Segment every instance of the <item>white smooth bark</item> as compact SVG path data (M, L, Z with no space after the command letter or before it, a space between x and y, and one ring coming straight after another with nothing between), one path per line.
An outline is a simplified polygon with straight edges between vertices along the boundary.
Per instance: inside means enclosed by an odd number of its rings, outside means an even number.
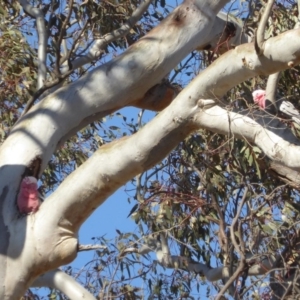
M31 160L38 155L42 156L42 170L44 169L61 138L87 118L96 114L125 106L135 99L141 98L149 88L160 82L169 71L191 51L197 47L202 40L205 45L209 40L209 33L214 23L215 11L207 9L199 10L197 2L187 1L177 8L167 19L132 46L123 54L106 64L97 68L76 82L59 90L54 94L47 97L29 111L15 127L6 141L6 150L0 150L0 164L9 163L13 156L13 164L24 163L24 155L29 149L33 155L27 159ZM20 138L24 139L23 150L8 146L15 144ZM227 1L213 1L224 5ZM203 1L199 1L201 5Z
M40 270L46 271L50 266L58 266L71 260L76 256L77 240L76 234L79 227L95 208L101 204L109 195L135 175L149 168L159 161L188 134L201 125L205 127L212 123L211 111L217 110L225 111L217 106L207 110L200 107L197 98L198 88L194 90L198 77L180 94L169 107L162 112L151 122L135 135L120 140L102 147L85 163L68 177L60 186L43 204L36 214L27 218L20 219L20 226L28 230L32 228L30 233L31 239L25 241L34 245L34 239L40 241L37 249L38 253L43 255L34 261L39 262ZM218 124L213 128L216 132L222 128L226 128L218 116ZM20 234L11 239L12 245L20 241ZM24 251L20 254L24 261L29 258ZM208 68L206 73L215 72L214 68ZM49 248L49 238L55 243ZM236 114L238 120L245 118ZM249 137L253 130L248 129ZM228 115L226 114L227 128L228 126ZM244 75L249 76L247 69ZM205 119L205 115L209 117L209 121ZM31 227L33 223L40 225ZM43 233L38 228L44 228ZM14 266L11 261L10 266ZM255 73L252 69L251 74ZM30 262L28 268L30 269Z
M199 128L207 128L216 132L231 133L257 143L273 160L296 169L300 168L299 147L288 144L277 145L283 141L250 119L238 114L230 113L218 106L210 107L228 90L240 82L259 74L268 75L300 63L300 30L293 30L266 41L264 49L264 56L258 58L253 43L239 46L222 56L203 72L185 89L177 96L175 100L152 121L136 134L101 147L91 158L69 176L52 195L45 200L37 213L21 218L16 210L15 200L24 170L41 159L40 173L44 170L60 140L90 117L128 105L134 100L143 97L146 91L158 82L190 51L199 45L199 39L204 44L209 43L209 35L212 31L216 12L228 1L200 1L196 2L188 1L181 5L160 25L118 57L107 64L97 68L78 81L57 91L32 108L13 129L10 135L0 149L0 206L2 215L0 219L0 265L0 279L3 284L0 288L0 298L5 300L18 299L37 276L72 261L76 256L78 248L77 233L80 226L92 212L116 190L134 176L150 168L162 159L183 139L190 133ZM205 106L207 102L198 100L208 98L210 106ZM15 274L8 270L19 270Z
M46 65L47 47L47 43L48 37L45 25L45 21L43 13L41 9L34 7L26 0L19 0L20 3L24 10L31 16L36 19L36 23L38 36L38 70L37 89L39 89L43 86L46 79L47 70Z
M219 133L226 134L230 133L237 138L243 138L255 144L261 148L265 154L275 162L280 163L294 170L300 171L300 147L292 144L289 142L283 139L274 133L266 129L249 117L240 115L240 114L228 111L218 106L214 106L214 107L201 111L195 120L199 127L214 131Z
M32 287L47 287L57 289L70 299L79 300L83 299L84 300L96 300L96 298L90 293L72 277L60 270L54 270L42 275L37 279L33 282Z

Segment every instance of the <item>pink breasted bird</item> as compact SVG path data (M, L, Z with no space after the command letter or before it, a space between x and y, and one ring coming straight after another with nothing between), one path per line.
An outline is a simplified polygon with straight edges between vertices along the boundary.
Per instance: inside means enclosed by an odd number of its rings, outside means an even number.
M278 107L280 114L281 112L281 117L287 119L287 118L291 119L295 122L300 125L300 113L290 101L285 100L284 96L283 98L276 100L276 104ZM258 104L260 108L264 109L265 111L266 107L266 102L267 102L265 90L256 90L252 92L252 94L254 102ZM267 109L269 114L277 114L277 109L274 110L274 106L272 105L268 105ZM270 104L272 103L269 100Z
M266 99L266 94L265 90L255 90L255 92L254 90L252 94L254 102L254 103L258 104L261 108L265 109Z
M17 205L19 209L20 213L24 213L28 214L37 211L40 205L40 201L38 197L38 190L37 179L34 177L30 176L23 178L23 179L21 183L19 194L18 193Z

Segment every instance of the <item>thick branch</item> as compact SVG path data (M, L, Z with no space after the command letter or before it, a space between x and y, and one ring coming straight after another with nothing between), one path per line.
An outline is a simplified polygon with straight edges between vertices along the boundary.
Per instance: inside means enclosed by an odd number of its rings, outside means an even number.
M298 30L293 30L266 42L264 56L257 58L253 44L239 46L225 54L200 75L163 111L151 122L135 135L104 146L62 183L58 189L42 204L39 211L32 216L18 219L18 231L21 236L30 236L34 237L23 246L27 249L33 247L40 255L34 260L26 260L26 251L22 251L16 264L20 261L26 263L26 270L32 270L36 263L40 268L26 278L30 283L30 276L34 277L62 263L74 259L77 253L77 232L79 227L91 213L117 189L133 177L154 165L164 157L185 137L199 127L205 128L224 133L232 133L239 137L244 137L256 143L274 160L296 168L300 167L299 148L284 141L276 135L266 130L251 119L238 114L230 113L219 107L206 108L200 105L199 99L213 96L216 100L233 86L255 75L274 73L300 61L300 42ZM1 148L0 159L2 178L0 188L3 193L3 228L8 228L17 219L14 200L25 168L41 156L42 162L41 171L43 170L57 145L58 141L86 118L98 113L126 105L144 95L146 90L163 77L177 61L197 44L199 37L208 40L205 30L210 28L213 17L211 13L203 17L196 7L186 3L172 14L170 18L122 55L106 65L98 68L74 84L60 90L37 105L20 121ZM11 235L10 248L20 249L21 239ZM8 279L13 284L19 282L21 278L12 273ZM12 289L16 298L21 293L23 286L18 290ZM50 236L53 243L53 248L47 247ZM152 48L158 46L158 52L153 54ZM174 44L174 36L179 42ZM166 31L171 34L166 38ZM149 47L149 40L153 47ZM19 276L24 277L21 271ZM45 229L42 233L40 227ZM210 105L215 101L209 101ZM38 245L33 243L39 241Z
M238 137L244 137L260 146L267 155L274 160L296 169L300 167L300 148L289 144L273 133L266 130L250 118L229 112L217 106L206 109L197 99L199 92L210 94L215 91L220 92L231 87L222 82L218 63L214 68L209 68L203 72L206 76L200 75L184 90L180 93L174 101L151 122L140 131L132 136L101 147L90 159L68 177L52 195L42 204L40 209L35 215L36 221L47 228L46 232L37 233L41 246L47 245L46 240L50 236L60 241L57 245L56 254L66 247L62 240L71 241L70 250L74 249L74 239L76 239L76 233L80 226L90 214L118 188L136 175L150 168L164 157L189 133L200 127L227 134L231 133ZM246 68L241 70L228 59L233 66L228 72L228 66L222 71L225 78L231 73L234 80L238 80L235 76L240 75L240 81L256 72ZM274 53L273 62L270 66L266 57L266 69L285 65L276 62L276 53ZM247 54L254 52L253 57L257 57L252 44ZM51 249L43 249L45 254L50 255ZM241 55L239 50L234 49L231 53ZM60 228L54 237L53 227ZM214 72L219 72L214 81L212 80ZM198 79L202 79L201 84L196 86ZM215 101L209 100L207 104L212 105ZM206 89L214 86L214 91ZM248 49L249 45L239 46ZM265 51L272 51L268 46ZM70 113L78 108L74 107ZM214 84L219 82L219 86ZM64 122L64 118L59 121ZM63 130L63 126L59 127ZM65 220L62 224L61 220Z
M221 107L216 106L199 113L195 120L196 124L200 127L220 133L225 134L229 134L229 133L237 138L243 138L250 142L254 143L262 149L265 154L275 162L282 164L294 170L300 171L300 147L292 144L260 125L250 118L233 112L229 112Z
M273 72L274 68L286 66L282 61L283 57L277 57L271 43L282 42L277 37L267 42L265 50L273 56L271 60L267 54L265 58L257 59L253 45L242 45L228 53L226 62L222 57L209 68L197 77L187 88L180 93L174 101L151 122L140 131L134 135L104 146L85 163L66 179L56 191L45 201L37 215L42 223L49 221L45 216L53 210L57 211L57 204L61 208L51 221L58 225L62 218L68 220L68 230L71 230L70 236L74 237L79 227L95 208L103 202L118 188L134 176L148 169L164 157L188 134L197 128L205 128L225 134L231 133L237 137L244 138L255 143L273 160L295 169L300 169L300 147L293 146L275 134L265 129L250 118L235 113L229 112L217 106L207 109L196 99L201 94L216 94L224 92L238 81L239 82L261 70ZM233 63L231 55L235 55L235 62L241 56L245 59L245 53L250 60L253 68L241 68L242 62ZM299 33L297 30L281 35L282 40L292 34ZM290 49L294 51L294 56L299 55L300 50ZM207 104L212 105L214 100L209 100ZM63 196L65 201L60 201ZM289 59L288 55L283 59ZM81 205L84 200L85 206ZM87 177L86 174L93 174ZM50 228L53 226L44 226Z
M246 44L239 46L223 55L218 59L207 69L198 76L183 92L190 93L192 90L193 99L206 98L214 97L219 98L232 87L254 76L261 74L268 75L287 68L300 62L300 41L297 46L296 43L290 41L297 41L300 34L300 30L291 30L279 36L266 41L265 53L265 57L260 58L255 54L254 44ZM98 113L93 110L92 116L81 118L78 112L77 120L82 120L75 128L75 130L71 130L63 137L62 142L69 136L81 128L96 119L104 116L109 110ZM125 105L135 105L142 107L143 100L135 100L136 96L132 95L131 99L127 99L128 103ZM121 102L125 100L124 97L128 93L121 93L117 99ZM120 103L115 109L121 108L122 104ZM113 100L116 99L114 95L111 95ZM144 95L137 98L143 99ZM144 85L145 80L141 80ZM90 93L83 88L86 93ZM128 92L129 96L132 93Z
M54 270L46 273L37 278L32 285L32 287L47 287L56 289L60 291L71 300L83 299L88 300L95 300L97 299L82 286L72 277L64 272L58 270Z
M227 13L219 12L209 35L209 41L201 39L198 40L197 50L218 49L218 53L224 53L237 45L251 41L250 37L244 32L244 25L240 20ZM106 46L113 41L124 36L129 32L131 28L138 20L150 3L149 1L146 1L140 5L129 20L123 26L99 39L91 48L89 52L81 57L72 61L72 71L98 58L101 54ZM140 97L138 104L134 98L133 101L130 105L140 107L144 107ZM234 32L232 33L227 30L230 24L234 24ZM65 61L72 51L72 48L66 57L62 58L61 63ZM51 92L53 92L59 88L58 84L56 88ZM73 45L74 48L76 42ZM68 72L66 71L62 73Z
M224 54L195 78L184 92L192 93L194 98L220 98L231 88L244 81L252 77L259 75L268 75L279 71L284 70L296 65L300 63L300 29L288 31L280 35L270 39L265 42L264 56L260 57L256 54L253 43L240 45Z
M279 99L279 104L280 102L279 110L285 114L291 117L293 121L299 124L300 124L300 115L299 110L295 108L295 107L291 102L287 101L280 101L283 99Z
M195 126L190 124L196 107L187 109L186 103L177 101L173 111L168 109L162 112L151 122L144 127L138 133L103 146L87 161L79 168L71 174L49 198L45 200L36 216L41 222L56 222L60 223L61 218L69 220L68 230L72 230L72 236L79 228L79 227L92 212L97 207L111 195L114 191L136 175L148 169L154 165L167 155L186 135L195 130ZM57 212L56 204L60 207L59 212L54 215L50 213L53 209ZM51 220L45 217L50 214ZM47 238L47 232L42 234ZM44 226L50 230L51 226ZM60 201L62 196L65 201ZM92 176L86 176L86 174L92 174Z
M275 173L275 176L279 177L282 181L290 185L294 188L299 190L300 188L300 173L284 166L278 163L272 162L270 164L270 170Z
M24 160L24 152L28 153L28 148L33 155L43 156L41 170L43 171L60 140L85 120L91 117L90 122L92 122L92 116L123 107L143 97L148 89L161 81L168 72L191 51L196 48L201 40L206 44L209 39L208 35L214 23L215 13L207 9L199 10L195 4L186 1L174 11L167 19L132 46L123 54L106 64L95 69L76 82L60 89L54 94L48 96L30 110L18 123L5 143L11 145L22 139L22 148L10 148L7 156L1 150L0 165L7 162L7 157L14 157L14 164L25 164L30 162ZM221 2L223 6L228 0L218 1L218 7ZM18 153L12 154L13 149ZM30 156L29 161L34 158ZM174 44L174 40L179 41Z

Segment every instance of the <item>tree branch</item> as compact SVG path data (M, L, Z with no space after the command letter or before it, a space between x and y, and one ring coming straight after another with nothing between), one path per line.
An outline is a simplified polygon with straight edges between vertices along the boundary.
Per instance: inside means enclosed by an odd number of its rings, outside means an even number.
M96 155L70 176L51 197L56 197L53 203L57 201L62 208L60 212L72 220L75 231L96 206L100 205L118 187L134 176L150 167L159 161L188 134L197 128L205 128L218 132L227 134L231 132L237 136L256 143L272 159L294 169L300 169L299 148L292 145L265 129L250 118L233 113L216 106L208 109L203 109L201 102L197 100L204 94L209 95L220 96L232 86L260 72L271 73L278 68L286 68L286 61L290 60L292 55L295 62L300 60L300 48L297 44L298 39L291 38L300 33L297 29L266 41L265 56L259 60L252 45L247 44L239 46L224 55L203 72L184 90L177 97L170 105L168 109L162 112L139 132L131 137L102 147ZM36 156L39 151L33 150L38 148L43 156L43 168L52 154L56 139L69 130L70 124L78 123L87 114L95 113L95 105L100 105L98 100L90 98L83 84L81 89L74 88L70 95L63 89L54 97L36 106L32 113L27 115L27 120L34 116L26 130L26 136L21 121L4 143L16 145L20 137L22 138L22 147L1 147L0 164L7 157L14 157L14 164L18 163L18 158L22 156L21 161L24 165L24 159L19 151L27 151L27 146ZM116 87L109 90L113 92L118 89L117 96L124 100L124 90ZM45 150L37 141L46 137L49 146ZM120 67L113 73L112 66L105 71L116 76L120 76ZM278 47L278 43L291 44L284 48L286 55L282 55L280 51L284 47ZM85 210L76 212L84 198L86 203ZM103 103L102 110L117 103L110 101ZM93 91L93 95L97 94L98 87L91 88L92 83L88 83L88 88ZM119 157L119 164L112 165L105 162L115 161L115 157ZM153 141L145 140L144 130L146 137L150 131ZM103 80L100 95L107 91ZM109 88L114 81L120 86L120 81L111 79L109 83ZM86 177L86 172L95 174L94 178ZM61 205L60 197L61 192L66 199ZM132 90L129 96L136 93L136 89L129 85ZM138 82L139 88L144 82L133 77ZM72 101L72 111L68 106L68 101ZM49 205L46 200L40 210ZM74 182L78 183L77 188L69 188L74 186ZM132 145L137 145L136 149L132 152ZM106 178L110 179L110 185L106 184ZM51 204L48 211L56 207ZM8 151L7 155L3 153L3 148ZM124 176L120 181L120 171ZM228 124L228 115L232 121ZM89 101L82 103L82 98ZM32 162L32 155L27 158ZM121 56L122 63L126 59ZM250 66L242 68L243 64ZM214 100L207 100L213 104ZM14 156L13 151L18 151ZM94 168L99 164L99 169ZM121 99L112 98L116 101Z
M205 128L222 134L227 134L230 132L237 138L243 138L250 142L254 143L261 148L264 153L271 159L276 162L298 171L300 170L300 147L294 145L280 137L276 134L266 129L250 118L233 112L229 112L219 106L215 106L199 113L199 114L195 119L196 124L201 128Z
M43 13L40 9L36 8L35 8L28 3L27 0L19 0L19 2L23 8L25 12L33 18L36 19L37 30L38 34L38 78L37 89L39 89L43 87L44 83L46 80L46 73L47 71L46 66L47 44L48 37L47 35L47 31L45 26L45 22Z
M74 278L62 271L57 269L57 270L50 271L44 274L39 277L32 283L32 287L45 287L54 288L60 291L70 299L74 300L81 299L92 300L96 300L96 298L77 282Z
M143 97L148 89L161 81L171 69L191 51L199 45L199 40L206 44L210 38L207 34L214 24L214 15L205 8L204 12L199 10L189 2L185 2L177 8L162 23L133 45L124 53L106 64L96 68L77 81L61 89L45 98L20 119L5 143L7 144L22 139L22 149L14 147L17 153L13 154L10 148L9 157L20 157L22 164L27 164L20 155L19 151L25 151L29 145L32 156L42 156L41 172L43 171L60 140L75 128L79 130L78 125L87 120L91 122L101 114L126 106ZM24 134L23 127L26 123L26 134ZM174 44L174 37L180 42ZM42 147L46 144L50 145L46 149ZM189 26L194 21L196 26ZM1 157L6 157L1 150ZM168 39L164 38L169 31ZM35 158L29 158L28 163ZM223 4L229 1L222 0ZM158 51L153 51L154 47Z
M86 251L94 250L99 249L106 249L107 247L103 245L97 245L93 244L87 245L80 245L82 244L78 245L78 250L79 252Z
M284 166L278 163L272 162L270 164L270 170L275 173L275 175L281 179L284 182L296 189L300 189L300 173Z
M238 277L244 269L246 265L245 259L245 255L238 244L235 237L235 226L241 213L242 208L244 205L246 198L248 190L246 186L243 196L242 200L234 218L230 227L230 234L232 242L236 251L239 253L240 259L238 268L235 271L230 277L224 285L218 294L216 298L216 300L220 300L221 299L223 295L230 286Z
M274 107L276 112L278 111L278 109L276 101L276 96L277 86L280 76L280 72L279 72L269 75L266 88L266 99L269 100Z
M112 32L108 33L102 37L97 41L96 41L87 54L73 61L72 64L73 70L78 68L100 57L103 52L102 51L108 44L118 39L127 35L133 27L140 19L144 13L145 13L152 1L153 0L143 0L137 9L133 12L131 17L121 27L117 29Z
M228 53L227 62L220 58L218 64L209 68L198 76L186 89L182 91L166 110L162 111L156 118L145 126L137 133L129 137L101 147L90 159L68 177L52 195L45 201L36 215L40 222L48 222L60 224L60 219L66 219L69 225L64 229L72 242L75 237L77 230L94 209L104 201L119 187L136 175L146 170L158 162L164 157L188 134L198 128L205 128L218 132L228 134L229 131L237 137L246 139L257 144L270 158L294 169L300 169L300 147L293 146L275 134L265 129L250 118L225 110L217 106L206 109L204 103L211 107L215 100L198 101L200 93L207 94L220 93L229 88L229 80L230 85L254 74L261 69L261 64L264 63L266 72L275 67L284 66L276 60L289 59L289 56L277 57L273 47L267 47L266 52L270 51L271 59L267 55L256 62L257 57L253 45L242 45ZM239 65L235 66L230 57L235 53L235 62L240 56L245 57L243 48L248 50L248 58L253 64L253 69L245 68L241 69ZM300 49L294 51L292 44L298 44L293 40L290 51L293 51L294 59L300 54ZM86 108L82 106L80 112L76 113L77 107L73 106L72 113L78 117ZM51 212L53 210L57 211L57 204L60 208L53 219ZM291 32L282 35L281 39L290 38ZM17 126L12 136L15 139L18 131ZM47 133L52 130L53 120L51 119L52 128L47 128ZM265 44L274 45L272 39ZM59 118L60 122L65 122L65 118ZM37 132L41 134L41 128L37 128ZM24 149L24 135L23 139L22 150ZM51 220L44 215L51 215ZM10 154L14 149L9 147ZM80 92L76 90L74 96ZM86 174L93 174L93 176L86 176ZM52 226L45 226L45 228L52 228ZM148 138L150 132L152 139ZM268 64L270 59L273 64ZM65 201L60 201L63 196ZM48 236L44 231L43 236ZM85 206L81 205L84 200ZM275 37L275 42L279 40ZM231 64L230 69L227 64ZM229 79L229 75L234 78ZM30 125L34 123L32 119ZM61 131L65 128L61 126ZM0 155L1 160L4 155ZM50 231L49 235L54 235Z
M218 267L212 268L202 263L194 261L188 257L182 256L176 256L168 254L162 255L161 248L156 249L147 245L141 245L140 249L130 247L125 249L122 253L122 255L126 253L133 253L146 254L154 250L158 261L164 268L179 269L195 273L205 277L211 282L223 279L229 280L227 279L230 278L229 267L225 266ZM276 258L271 255L265 254L267 255L257 255L247 258L244 263L252 264L248 271L248 275L252 276L256 276L263 275L267 273L273 268L275 263L280 255ZM241 266L245 267L240 263L238 268L234 268L235 274L239 274L242 270Z
M60 65L61 49L61 45L63 38L63 37L66 33L67 27L68 24L72 13L73 5L73 0L69 0L68 3L68 7L69 7L67 16L63 22L61 27L60 30L58 38L56 42L56 73L59 74L60 74Z
M266 6L259 24L258 29L256 33L255 40L256 52L258 56L261 56L263 54L264 50L265 31L267 22L273 6L275 0L268 0L268 2Z

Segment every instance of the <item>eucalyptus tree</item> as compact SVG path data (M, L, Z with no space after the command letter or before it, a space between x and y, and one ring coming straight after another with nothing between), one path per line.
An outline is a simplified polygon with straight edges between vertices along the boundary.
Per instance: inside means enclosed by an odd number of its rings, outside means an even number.
M140 246L129 245L120 250L120 259L131 253L145 254L154 251L158 262L164 267L198 274L210 281L222 280L223 286L219 285L217 299L221 299L227 290L232 297L241 298L250 290L245 287L248 279L249 287L270 281L263 295L275 298L294 297L298 289L297 260L299 231L297 225L297 190L299 185L300 149L297 137L297 111L287 103L284 113L293 111L291 118L283 120L277 100L289 96L297 107L300 50L297 3L249 1L246 11L237 16L227 14L229 0L187 0L171 11L164 1L156 2L70 1L66 3L19 0L3 2L1 8L1 69L2 76L1 113L0 184L1 195L0 250L1 299L19 299L30 286L46 286L56 288L71 299L95 299L94 295L58 268L72 261L83 247L79 245L78 230L94 210L120 187L136 176L136 196L139 205L131 213L137 223L148 226L148 232ZM136 132L118 139L110 132L106 139L98 135L103 118L126 106L159 111L155 118ZM257 88L266 88L266 96L274 110L261 110L250 105L251 91ZM139 296L123 286L112 294L112 284L107 284L97 298L126 297L130 299ZM169 187L143 173L159 163L168 173ZM194 57L198 57L198 68L193 79L185 84L178 79ZM180 255L172 255L168 245L171 237L181 246ZM46 198L41 204L38 198L37 179L41 182ZM160 162L178 145L183 148L172 151L168 165ZM289 222L275 223L276 213L287 218ZM214 254L218 264L212 267L208 251ZM151 211L148 203L159 202L159 210ZM218 246L219 256L211 249L212 243ZM252 276L265 276L255 283ZM211 241L215 230L218 240ZM151 297L159 296L159 287ZM178 292L171 283L175 296ZM287 186L281 188L282 180ZM270 75L267 82L263 77ZM37 32L32 36L33 27Z

